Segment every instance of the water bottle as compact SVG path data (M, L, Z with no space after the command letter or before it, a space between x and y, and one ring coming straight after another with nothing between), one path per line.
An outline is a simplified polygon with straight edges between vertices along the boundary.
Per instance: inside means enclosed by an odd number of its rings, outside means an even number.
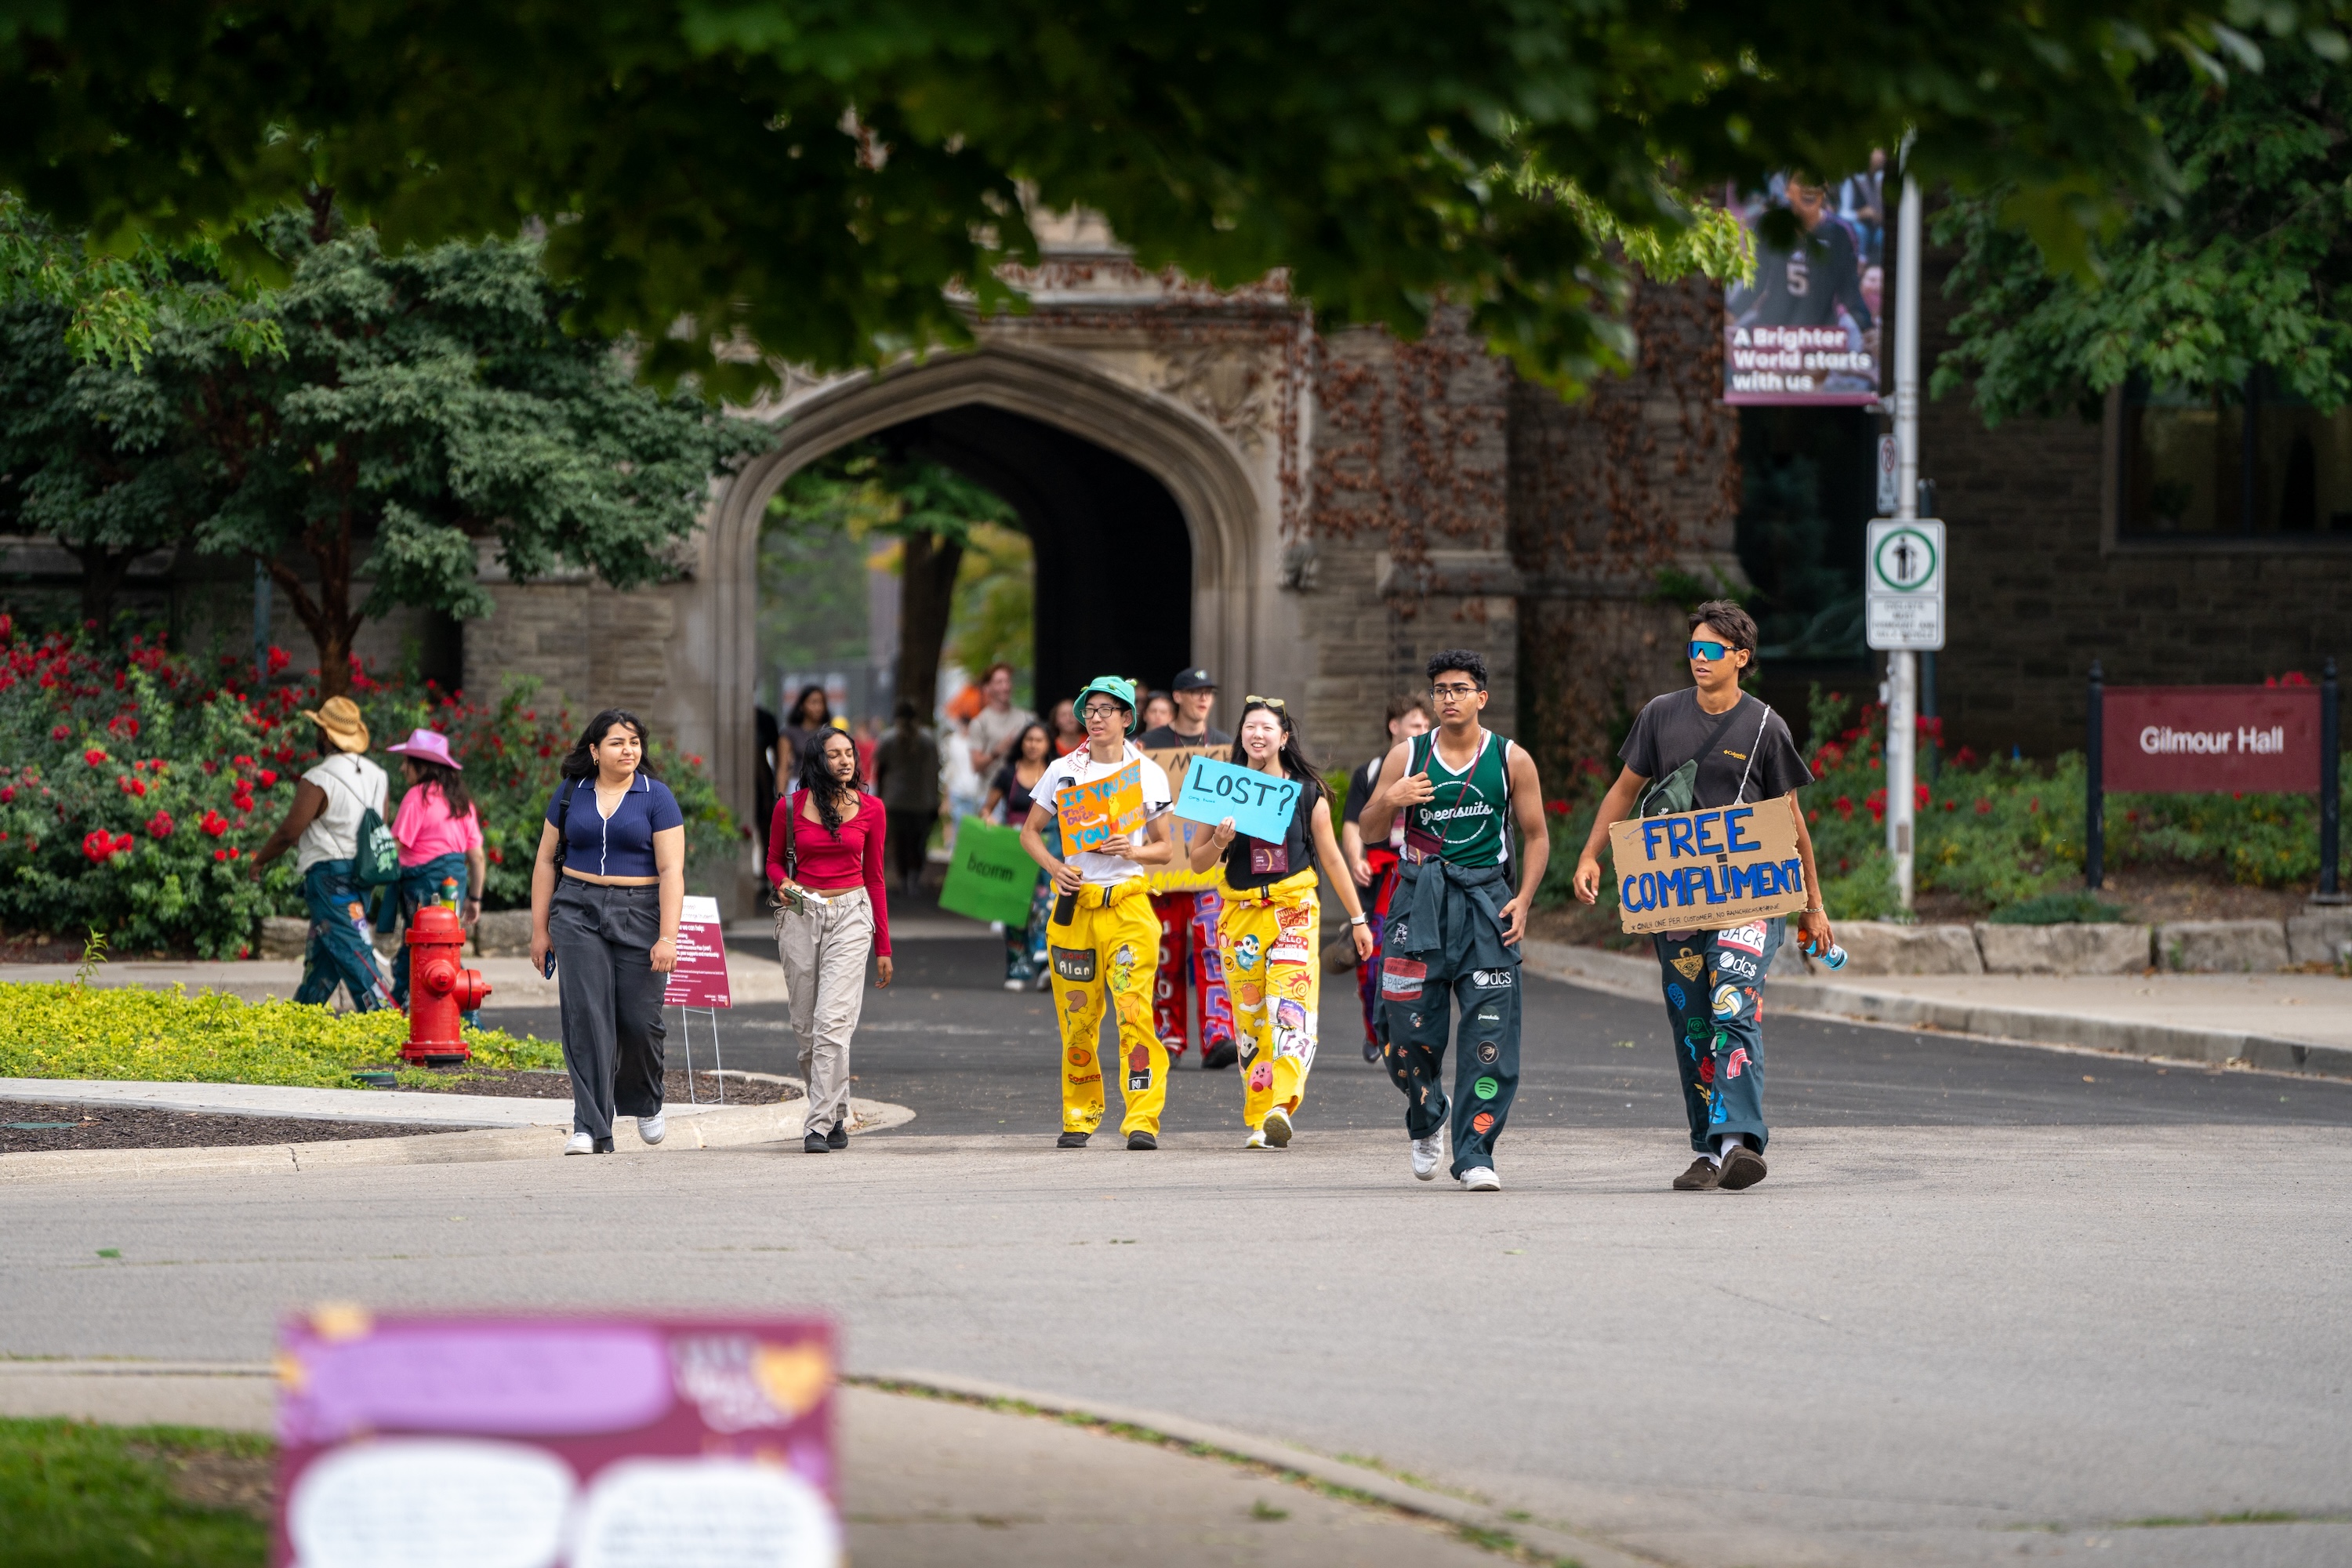
M1816 952L1808 944L1808 937L1801 932L1798 944L1801 952L1832 971L1842 969L1847 962L1848 955L1845 950L1832 941L1825 951Z

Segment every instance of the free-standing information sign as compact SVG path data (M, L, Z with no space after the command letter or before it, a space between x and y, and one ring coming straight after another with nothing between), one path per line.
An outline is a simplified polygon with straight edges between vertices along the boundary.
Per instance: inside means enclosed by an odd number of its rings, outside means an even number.
M716 898L689 896L685 899L677 943L677 967L671 973L665 994L665 1006L726 1008L731 1005L722 925Z
M1795 797L1791 795L1757 804L1619 821L1611 829L1612 855L1617 873L1622 927L1630 933L1721 929L1800 911L1807 902L1802 861L1799 853Z
M505 1568L627 1568L650 1562L691 1563L701 1568L832 1568L843 1561L831 1417L835 1361L831 1327L818 1319L374 1316L357 1307L326 1307L282 1324L279 1339L279 1498L273 1560L278 1568L375 1568L402 1563L498 1564Z
M1946 531L1942 521L1878 519L1868 523L1865 567L1867 646L1881 650L1937 650L1944 647Z

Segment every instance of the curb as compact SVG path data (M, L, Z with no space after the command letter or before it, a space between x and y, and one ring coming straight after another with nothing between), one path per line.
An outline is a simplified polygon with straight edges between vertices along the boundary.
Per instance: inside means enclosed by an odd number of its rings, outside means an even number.
M299 1173L335 1169L460 1163L562 1157L570 1132L557 1126L450 1131L405 1137L221 1147L38 1152L0 1156L0 1184L60 1180L141 1178L190 1174ZM651 1155L789 1142L802 1136L804 1099L772 1105L715 1110L676 1119L661 1145L624 1147L631 1154ZM915 1120L911 1107L852 1098L852 1118L860 1134L887 1131Z
M2352 1048L2246 1033L2116 1021L2031 1009L1947 1001L1793 978L1768 981L1777 1010L1843 1021L1859 1021L1991 1037L2010 1043L2244 1067L2277 1072L2352 1079ZM1656 1001L1658 984L1654 966L1642 959L1529 938L1522 946L1525 966L1538 975L1637 1000Z
M1439 1492L1387 1474L1244 1432L1166 1413L1042 1393L953 1374L911 1372L845 1373L843 1381L887 1392L926 1394L983 1405L1013 1404L1042 1413L1139 1430L1218 1455L1237 1458L1468 1532L1490 1549L1528 1553L1582 1568L1658 1568L1665 1560L1641 1554L1557 1523L1544 1522L1483 1502Z

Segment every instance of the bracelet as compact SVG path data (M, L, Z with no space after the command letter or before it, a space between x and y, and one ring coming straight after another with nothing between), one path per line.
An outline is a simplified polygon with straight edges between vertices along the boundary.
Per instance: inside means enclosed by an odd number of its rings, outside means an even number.
M1352 927L1368 927L1368 915L1359 914L1350 918L1349 924Z

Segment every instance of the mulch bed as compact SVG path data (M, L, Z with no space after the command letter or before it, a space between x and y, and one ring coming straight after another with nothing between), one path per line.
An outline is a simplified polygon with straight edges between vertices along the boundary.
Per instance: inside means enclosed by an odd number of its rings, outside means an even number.
M442 1125L345 1122L101 1105L57 1104L0 1100L0 1154L46 1151L257 1145L417 1135L452 1131Z
M415 1086L427 1092L461 1093L543 1099L570 1099L571 1091L569 1074L554 1070L460 1068L436 1070L429 1083ZM802 1091L791 1086L730 1076L724 1079L724 1103L729 1106L773 1104L803 1098ZM665 1101L715 1103L720 1100L721 1080L717 1073L707 1070L695 1072L692 1096L688 1093L688 1074L682 1069L668 1069L665 1075Z

